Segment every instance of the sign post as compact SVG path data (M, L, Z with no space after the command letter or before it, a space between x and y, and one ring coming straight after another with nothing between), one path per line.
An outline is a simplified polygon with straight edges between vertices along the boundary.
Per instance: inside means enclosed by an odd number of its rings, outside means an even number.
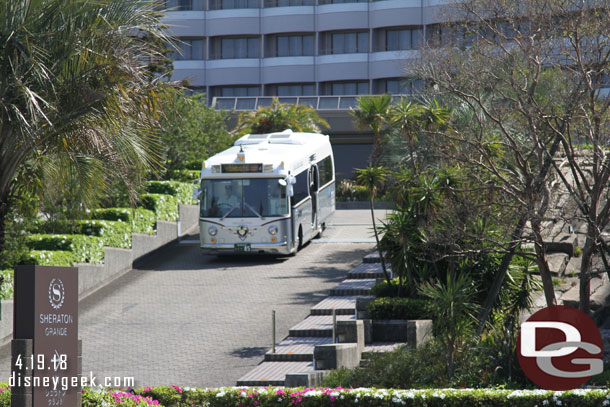
M78 269L71 267L19 266L15 269L14 302L14 322L12 348L11 385L13 389L12 406L17 407L76 407L80 405L80 373L78 345Z

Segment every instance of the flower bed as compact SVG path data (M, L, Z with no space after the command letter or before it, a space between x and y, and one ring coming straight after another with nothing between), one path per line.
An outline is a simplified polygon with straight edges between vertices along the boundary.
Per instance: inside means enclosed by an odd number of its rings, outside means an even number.
M78 260L72 251L63 251L59 250L55 251L51 250L31 250L22 260L22 264L29 265L40 265L57 266L70 267Z
M188 183L176 181L148 181L147 193L171 195L176 198L178 204L192 204L193 202L192 198L193 192L193 185Z
M195 405L215 407L234 406L240 407L253 406L261 407L270 406L413 406L419 407L464 406L505 406L509 403L512 407L555 406L603 406L610 405L610 392L606 390L577 390L566 392L556 392L541 390L460 389L397 390L385 389L300 388L296 389L282 388L245 388L193 389L171 386L139 389L135 392L155 400L166 407L190 406Z
M94 388L82 390L82 407L108 407L112 406L131 407L161 406L168 407L204 406L211 407L239 407L254 406L259 407L276 406L280 407L369 406L458 407L482 406L489 407L502 407L508 405L512 407L545 407L560 406L597 407L610 405L610 390L588 390L578 389L566 392L557 392L542 390L461 389L436 389L416 390L317 388L242 388L236 387L212 389L182 388L177 386L152 387L136 389L135 393L119 390ZM0 387L0 407L10 407L10 390L5 382Z

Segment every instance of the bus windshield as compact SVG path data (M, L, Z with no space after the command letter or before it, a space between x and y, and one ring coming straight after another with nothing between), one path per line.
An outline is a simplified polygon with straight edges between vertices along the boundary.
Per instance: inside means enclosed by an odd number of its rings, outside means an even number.
M285 187L279 185L277 178L269 178L265 179L218 179L214 180L206 179L202 180L201 189L202 193L200 211L201 217L219 218L258 217L265 217L284 216L288 214L288 201Z

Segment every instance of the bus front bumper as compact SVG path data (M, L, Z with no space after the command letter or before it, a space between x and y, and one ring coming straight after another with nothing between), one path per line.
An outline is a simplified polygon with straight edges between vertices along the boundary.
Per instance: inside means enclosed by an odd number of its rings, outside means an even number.
M250 243L249 245L250 251L236 250L236 244L231 244L217 243L219 244L205 243L201 244L200 247L206 252L214 254L282 254L287 255L292 253L296 250L289 248L288 242L280 242L276 243Z

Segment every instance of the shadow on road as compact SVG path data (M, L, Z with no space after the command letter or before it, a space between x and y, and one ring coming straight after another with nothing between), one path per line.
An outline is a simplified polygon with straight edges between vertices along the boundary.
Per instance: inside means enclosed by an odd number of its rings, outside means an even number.
M260 357L265 355L265 354L269 348L267 347L243 347L235 349L229 353L232 356L242 358Z

